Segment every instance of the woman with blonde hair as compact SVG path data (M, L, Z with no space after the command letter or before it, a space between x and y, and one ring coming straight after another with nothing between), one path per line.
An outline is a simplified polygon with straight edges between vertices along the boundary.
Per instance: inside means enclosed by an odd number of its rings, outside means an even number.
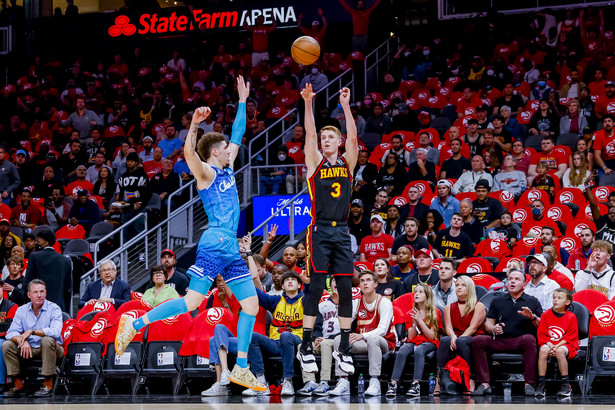
M486 314L485 306L481 302L477 301L476 289L473 280L468 276L463 275L457 278L455 284L455 290L458 300L451 304L446 306L444 313L445 330L446 334L441 340L437 353L437 365L439 374L441 374L448 361L453 358L459 355L467 362L472 373L473 365L471 346L472 344L472 339L475 334L484 334L483 325ZM470 379L470 391L474 390L474 379L471 372ZM436 386L436 392L439 392L439 386Z
M408 356L414 356L413 382L407 393L408 396L420 396L420 381L424 372L425 358L428 353L437 349L439 342L439 333L442 328L442 319L440 310L436 308L432 288L426 284L418 283L414 291L414 304L411 310L405 313L407 318L406 327L408 332L406 341L397 352L391 379L386 393L386 397L396 397L398 384L401 379Z
M584 190L585 188L585 183L589 177L590 173L587 167L586 157L582 153L577 151L572 156L572 166L566 170L563 176L562 183L563 187L568 188L578 188Z

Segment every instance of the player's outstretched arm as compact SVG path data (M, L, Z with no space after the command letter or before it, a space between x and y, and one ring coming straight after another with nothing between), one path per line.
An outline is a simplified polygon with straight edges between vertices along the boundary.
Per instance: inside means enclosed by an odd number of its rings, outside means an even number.
M239 96L239 101L237 113L232 127L232 131L230 143L230 161L229 165L232 169L240 147L242 143L242 139L246 129L246 102L250 92L250 82L246 83L240 74L237 79L237 88Z
M316 170L322 158L322 156L318 150L318 146L317 135L313 110L313 99L315 95L312 86L309 82L301 92L301 96L303 97L305 105L305 113L304 117L306 134L304 151L306 163L308 170L308 177L310 177Z
M350 172L353 172L358 159L358 143L357 130L355 122L350 109L350 92L349 88L345 87L340 92L340 100L344 113L347 133L345 147L346 151L344 155L348 164Z
M195 110L192 119L188 134L185 141L184 153L186 161L192 173L197 181L197 186L199 189L203 189L209 185L215 176L213 169L206 163L201 160L196 151L196 145L197 131L200 123L206 119L210 115L211 111L208 107L200 107Z

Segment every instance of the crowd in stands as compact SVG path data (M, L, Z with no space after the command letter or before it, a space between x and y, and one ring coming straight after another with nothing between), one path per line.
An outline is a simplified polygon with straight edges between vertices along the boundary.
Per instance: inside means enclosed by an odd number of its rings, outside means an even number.
M571 394L567 363L580 350L575 318L568 308L579 295L592 295L582 300L590 312L615 297L613 250L615 239L615 134L615 37L606 27L602 10L569 11L562 20L541 12L524 34L495 43L489 55L467 56L451 39L438 38L401 47L379 90L368 93L352 105L361 143L348 222L356 260L353 354L368 356L368 395L381 395L380 377L388 377L387 396L395 396L406 381L409 395L420 396L425 367L434 361L441 375L457 354L469 377L464 389L478 395L491 393L489 351L523 352L525 395L545 395L546 359L553 356L559 363L563 397ZM2 130L0 189L3 198L0 253L5 264L2 310L14 314L2 324L13 340L52 337L65 346L76 341L108 341L123 305L140 311L185 294L188 278L176 270L173 250L163 250L161 264L151 268L152 287L139 296L115 276L113 261L100 262L100 280L89 285L80 302L81 313L95 311L90 328L104 316L106 331L92 337L72 319L65 321L62 333L17 326L14 304L40 309L40 289L25 288L31 279L31 258L39 252L50 252L61 229L79 230L81 238L101 219L117 224L143 210L153 192L164 197L191 178L181 152L193 109L206 104L213 115L201 125L202 132L230 130L235 115L233 78L243 72L253 86L253 100L247 103L249 140L297 104L299 84L321 81L349 67L350 59L363 57L357 52L344 61L338 53L327 53L312 67L299 67L284 52L270 57L266 38L272 30L252 31L252 54L247 43L240 43L232 56L222 44L209 64L191 67L177 52L161 68L147 64L137 52L125 62L119 54L109 66L100 61L83 71L78 61L67 70L58 61L37 59L24 77L3 89L2 100L12 117ZM302 334L302 291L308 284L305 243L285 248L280 264L268 258L277 229L271 229L258 255L242 249L252 271L261 307L248 357L255 375L266 384L264 356L282 356L281 395L294 395L294 353ZM182 334L187 355L200 354L216 367L216 383L202 395L228 395L227 355L239 304L221 279L208 298ZM321 356L321 374L302 373L301 395L349 395L349 374L338 368L333 375L331 358L339 339L334 278L320 305L319 328L314 330L314 348ZM289 141L277 148L269 174L260 176L260 193L290 191L306 182L303 170L283 167L302 163L303 126L298 125ZM12 344L2 345L14 396L24 392ZM63 308L66 287L46 280L29 284L47 287L47 300ZM333 124L345 129L342 111L322 107L316 125ZM208 310L221 308L220 321L204 325ZM33 236L31 231L41 223L58 230L55 235L46 229ZM392 373L383 370L383 359L394 357ZM561 335L548 332L551 325L567 329ZM206 347L195 347L194 339L210 340ZM364 33L355 30L355 42L362 45ZM604 332L593 317L594 335ZM47 379L40 395L50 394ZM273 318L267 330L267 310ZM245 151L237 166L246 162ZM262 394L248 389L246 395Z

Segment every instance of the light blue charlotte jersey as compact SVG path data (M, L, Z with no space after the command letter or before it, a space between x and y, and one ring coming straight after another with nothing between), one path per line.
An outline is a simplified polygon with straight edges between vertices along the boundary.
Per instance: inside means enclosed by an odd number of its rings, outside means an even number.
M209 187L198 191L203 203L206 214L207 214L210 228L222 228L235 233L237 232L240 213L240 209L237 189L235 177L233 170L229 167L222 169L212 166L212 169L216 172L216 176Z

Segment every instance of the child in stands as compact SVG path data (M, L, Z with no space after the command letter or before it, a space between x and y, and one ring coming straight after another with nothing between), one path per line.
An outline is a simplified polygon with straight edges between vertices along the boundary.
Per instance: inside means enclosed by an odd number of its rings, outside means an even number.
M574 358L577 354L579 342L578 333L578 326L576 316L568 310L573 300L572 294L568 289L560 288L553 292L553 307L543 313L537 331L537 339L539 347L538 370L538 385L535 395L541 397L546 395L545 383L548 357L556 357L561 374L563 384L557 396L571 396L571 388L568 373L568 359Z
M545 191L550 197L553 201L555 190L555 182L552 176L548 175L549 167L547 161L540 161L537 165L536 170L538 174L535 178L532 183L532 188L533 188Z

